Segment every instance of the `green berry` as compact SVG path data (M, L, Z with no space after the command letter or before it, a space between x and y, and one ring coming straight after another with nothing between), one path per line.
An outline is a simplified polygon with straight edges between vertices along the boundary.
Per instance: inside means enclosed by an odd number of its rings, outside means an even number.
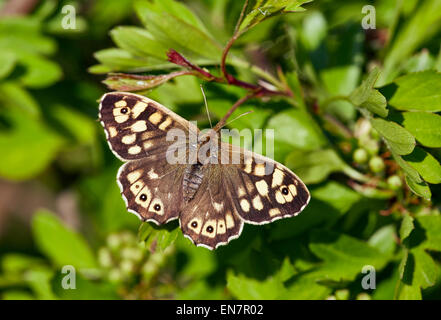
M353 158L356 163L361 164L367 162L368 158L368 153L365 149L361 148L357 148L359 149L356 149L353 155Z
M361 293L357 295L356 300L371 300L371 296L369 294L365 293Z
M369 162L369 167L373 173L378 173L384 170L385 169L385 165L384 162L381 157L377 156L375 156L371 158Z
M135 265L132 261L128 260L123 260L120 264L120 269L123 275L124 274L129 275L133 273L135 269Z
M121 282L123 279L123 275L121 271L117 268L115 268L109 271L108 277L111 282Z
M337 300L348 300L349 298L350 293L349 290L345 289L340 289L342 290L338 290L335 292L335 296Z
M107 244L109 248L113 250L118 249L121 244L121 240L119 235L117 234L112 234L107 237Z
M101 266L105 268L110 268L112 265L112 256L108 248L100 248L98 252L98 260Z
M387 182L389 186L392 190L397 190L401 188L402 186L402 182L399 176L395 175L391 176L387 179Z
M131 260L137 262L141 261L143 257L143 252L137 248L131 247L126 247L121 250L121 255L122 259L126 259Z

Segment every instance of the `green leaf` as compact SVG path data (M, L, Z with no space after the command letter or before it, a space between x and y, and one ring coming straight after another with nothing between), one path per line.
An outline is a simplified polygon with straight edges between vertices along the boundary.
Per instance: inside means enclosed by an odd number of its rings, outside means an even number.
M372 93L372 91L378 78L380 74L380 70L378 68L374 68L368 75L368 77L363 81L361 85L357 88L350 94L349 98L353 104L359 106L369 99Z
M0 84L0 100L3 105L9 108L18 108L30 115L35 116L40 114L40 108L36 100L31 96L29 92L24 89L18 84L14 82L4 82Z
M436 33L441 29L441 3L437 0L426 0L419 3L409 16L404 22L403 26L399 26L398 33L391 44L384 62L384 69L381 75L380 81L380 85L386 84L394 79L399 71L398 66L410 56L414 53L417 48L422 46L426 41L431 40Z
M415 144L415 138L405 129L396 123L395 122L383 120L383 119L376 118L371 120L372 125L386 140L388 145L392 151L400 155L405 155L410 154L414 150Z
M424 71L426 72L413 73L403 76L395 80L394 82L398 87L396 91L388 103L399 110L416 111L427 111L436 112L441 111L441 74L434 71Z
M155 40L152 34L148 31L144 29L137 27L125 27L121 26L113 29L110 34L114 42L121 48L127 51L136 56L150 56L166 61L167 57L166 53L168 52L169 48L163 45L159 42Z
M303 23L300 35L300 39L307 50L312 51L316 49L324 39L326 37L328 25L325 17L322 13L318 11L314 11L309 14L303 19Z
M239 30L242 31L246 29L254 26L271 17L288 12L300 12L306 10L300 6L304 4L313 1L311 0L258 0L255 4L251 11L246 15L241 24Z
M404 160L403 159L402 157L393 152L392 151L392 155L395 160L407 176L417 183L421 183L423 181L420 176L417 170L416 170Z
M312 232L311 240L309 247L313 254L324 261L320 268L316 272L324 279L339 281L344 280L352 280L361 273L363 267L367 265L373 265L377 271L382 269L388 263L390 256L380 252L380 251L357 239L349 236L332 232L323 230Z
M274 133L275 143L279 149L285 148L290 151L294 148L304 150L315 150L325 145L326 144L326 140L317 124L311 119L310 115L304 111L297 109L290 109L292 110L283 111L270 118L266 127L268 129L274 129Z
M387 255L389 254L393 254L395 250L396 246L396 234L394 225L387 225L380 228L369 238L368 243L371 246L377 249L382 253Z
M227 287L230 292L237 298L243 300L273 300L278 298L283 295L284 288L282 282L277 277L271 276L266 279L262 281L253 278L249 278L244 275L236 275L231 269L227 274Z
M62 77L62 70L57 64L50 60L34 54L22 53L19 56L19 63L25 67L25 71L23 75L19 78L22 83L26 86L34 88L42 88L47 87L53 84L57 81Z
M414 229L414 220L412 216L408 214L405 214L402 220L402 221L399 232L401 241L404 241L410 234Z
M341 184L334 181L329 181L329 182L316 188L311 191L314 199L322 201L326 203L337 210L341 213L346 213L356 203L362 199L360 194L345 186Z
M345 164L339 157L335 151L331 149L325 149L323 150L319 150L306 153L301 151L294 151L288 155L285 161L286 166L293 170L307 184L318 183L326 179L332 172L343 171Z
M7 77L12 71L14 68L16 64L17 59L15 54L11 51L0 51L0 79Z
M28 179L38 174L47 167L57 154L65 141L57 134L51 130L39 119L35 119L17 109L12 109L6 116L11 125L10 129L0 131L0 150L7 150L7 152L3 152L0 158L0 175L6 179L17 180Z
M147 222L143 222L140 227L138 234L138 240L146 242L146 247L152 250L162 252L170 246L175 242L180 231L179 229L174 226L160 227L155 226L151 223Z
M437 159L436 159L429 153L423 149L418 147L415 147L414 151L410 154L403 157L403 159L407 161L412 167L416 169L424 180L430 183L435 184L441 183L441 166Z
M366 101L361 104L360 107L365 108L370 111L382 117L386 117L388 115L387 102L385 97L377 90L372 90L371 93Z
M67 265L72 265L76 268L81 269L95 268L97 266L95 258L90 248L80 234L73 231L64 226L60 220L53 214L45 210L40 210L35 213L32 222L32 228L36 245L58 268Z
M425 215L427 216L422 216L415 218L419 224L421 228L417 234L415 234L415 242L420 242L422 233L423 233L423 242L420 243L420 246L426 249L436 251L441 251L441 215Z
M426 182L424 181L417 182L412 178L406 175L405 179L407 184L412 192L413 192L417 195L424 198L425 199L430 200L432 195L430 189L430 188Z
M137 1L135 5L136 12L145 25L153 35L155 39L163 44L163 45L181 52L185 49L183 53L190 52L199 56L215 60L219 60L222 54L222 48L206 31L201 29L199 24L195 23L193 19L190 21L188 9L176 8L175 5L165 6L159 1L148 2L144 1ZM181 11L185 14L181 17ZM169 4L173 2L168 1Z
M434 148L441 148L441 116L435 114L423 112L403 112L402 115L404 119L402 123L405 129L412 133L417 140L423 145L427 147Z

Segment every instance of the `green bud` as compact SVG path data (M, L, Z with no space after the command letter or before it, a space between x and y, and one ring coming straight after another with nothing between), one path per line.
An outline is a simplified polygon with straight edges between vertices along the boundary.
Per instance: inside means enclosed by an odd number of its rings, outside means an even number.
M353 158L356 163L361 164L367 162L368 158L368 153L365 149L361 148L357 148L353 154Z
M374 155L378 154L379 148L379 144L377 141L368 139L359 144L362 145L364 149L366 149L370 155Z
M103 248L105 247L101 248L100 248L98 252L98 260L100 265L105 268L109 268L113 265L112 261L112 257L111 253L108 248Z
M402 186L402 181L399 176L395 175L391 176L387 179L387 182L389 186L392 190L397 190L401 188Z
M348 300L349 298L350 293L349 290L345 289L340 289L342 290L338 290L335 292L335 296L337 300Z
M382 158L378 156L375 156L371 158L369 162L369 167L373 173L378 173L384 170L385 169L385 165L383 160Z
M371 300L371 296L369 294L365 293L361 293L357 295L356 300Z
M121 250L121 255L122 259L132 260L133 261L137 262L141 261L143 257L143 253L140 249L132 247L126 247Z
M129 275L133 273L135 269L135 263L134 265L133 261L127 260L123 260L120 264L120 269L123 274Z
M119 235L117 234L110 234L107 238L107 244L109 248L113 250L118 249L121 244L121 240Z
M119 268L113 268L113 269L109 271L108 277L111 282L121 282L123 279L123 275Z

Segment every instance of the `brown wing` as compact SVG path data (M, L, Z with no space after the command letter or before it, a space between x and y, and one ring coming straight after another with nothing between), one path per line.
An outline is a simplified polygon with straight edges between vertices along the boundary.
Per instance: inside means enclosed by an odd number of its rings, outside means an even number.
M226 175L227 177L226 182L231 190L232 199L237 212L246 223L257 224L265 224L283 218L295 216L301 212L309 202L310 196L308 189L302 181L290 170L281 164L271 159L240 148L236 146L229 145L230 149L232 153L240 152L243 156L241 164L231 165L227 166Z
M182 231L185 237L189 238L192 242L198 246L202 246L212 250L221 245L227 244L231 240L239 237L243 228L243 222L234 206L227 188L225 188L224 177L219 165L207 165L203 167L204 173L204 178L196 193L194 198L182 209L179 220Z
M153 157L131 161L124 164L120 169L117 177L123 199L125 200L127 209L144 221L150 221L160 225L168 222L179 217L182 203L182 178L185 167L181 165L171 165L167 163L166 158L158 156Z
M111 92L102 96L99 111L99 118L105 130L107 139L110 147L114 154L120 159L124 161L133 160L142 158L157 154L165 153L167 149L174 141L166 141L166 135L169 130L174 128L181 129L186 136L189 131L198 132L198 129L192 124L158 103L143 96L135 94L122 92Z
M184 235L192 240L196 245L214 249L221 245L226 244L231 240L239 237L243 227L243 223L260 224L269 223L278 219L295 216L302 211L309 202L310 196L306 187L300 179L286 167L270 159L239 148L231 145L222 143L222 152L228 152L220 157L224 159L232 159L231 153L240 153L240 164L207 164L203 167L204 173L203 181L193 199L181 210L180 223Z

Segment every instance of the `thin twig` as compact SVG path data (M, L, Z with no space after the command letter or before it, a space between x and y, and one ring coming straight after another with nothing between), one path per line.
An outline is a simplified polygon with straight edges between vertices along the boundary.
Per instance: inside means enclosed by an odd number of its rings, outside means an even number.
M216 125L213 129L216 132L218 132L225 124L228 119L231 115L238 107L251 98L256 96L256 93L254 92L249 94L248 95L243 97L236 102L229 110L225 115Z

